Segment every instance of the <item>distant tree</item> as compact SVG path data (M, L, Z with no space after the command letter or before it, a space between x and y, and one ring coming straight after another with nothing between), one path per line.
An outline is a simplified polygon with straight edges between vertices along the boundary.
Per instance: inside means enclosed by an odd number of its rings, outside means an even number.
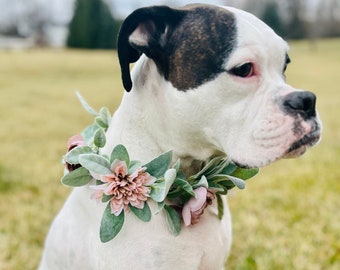
M287 26L287 37L291 39L300 39L304 38L308 36L306 29L306 26L304 21L301 17L302 5L303 1L305 4L304 0L289 0L291 1L287 1L289 5L288 10L289 14L291 15L290 20Z
M279 13L278 11L278 7L276 2L268 2L265 6L265 8L262 15L262 20L272 28L275 32L281 36L285 37L286 35L285 28Z
M116 37L118 33L120 23L114 19L107 5L101 0L76 0L76 3L74 15L69 25L69 34L67 40L67 46L75 48L102 49L111 49L116 48Z

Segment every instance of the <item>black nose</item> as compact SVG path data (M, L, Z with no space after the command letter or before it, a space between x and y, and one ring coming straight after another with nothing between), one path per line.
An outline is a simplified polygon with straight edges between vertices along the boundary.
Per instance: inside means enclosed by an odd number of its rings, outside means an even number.
M306 91L299 92L301 91L297 92L294 92L289 94L284 98L283 103L284 110L288 113L294 115L298 114L305 119L308 119L316 116L315 106L316 102L316 97L312 92Z

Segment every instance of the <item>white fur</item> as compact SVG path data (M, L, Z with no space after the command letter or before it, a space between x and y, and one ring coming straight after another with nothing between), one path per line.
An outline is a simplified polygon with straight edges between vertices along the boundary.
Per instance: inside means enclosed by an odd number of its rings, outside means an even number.
M205 160L217 153L226 153L232 160L248 166L264 166L283 156L291 144L299 138L292 131L292 126L297 120L281 112L277 100L295 90L286 84L282 72L287 44L268 27L252 15L235 9L229 9L236 14L238 34L237 41L238 46L225 64L226 70L248 61L255 62L260 75L254 78L244 79L237 78L225 73L193 90L178 91L158 73L154 62L144 56L137 62L132 72L133 88L130 93L125 93L121 104L114 116L107 134L107 144L104 151L109 153L116 144L125 144L132 158L146 162L163 152L173 150L175 159L180 158L188 168L194 160ZM223 269L231 244L231 220L225 198L225 212L222 222L216 216L216 204L208 207L198 224L183 228L179 236L173 236L169 231L162 213L153 216L149 223L140 222L132 213L126 216L123 229L115 239L105 244L101 243L99 237L100 222L105 206L90 199L91 193L88 187L74 189L61 211L54 221L47 239L40 270L67 269L132 269L136 270L155 269L170 270ZM311 130L310 124L303 122L303 136ZM156 205L151 204L153 213Z

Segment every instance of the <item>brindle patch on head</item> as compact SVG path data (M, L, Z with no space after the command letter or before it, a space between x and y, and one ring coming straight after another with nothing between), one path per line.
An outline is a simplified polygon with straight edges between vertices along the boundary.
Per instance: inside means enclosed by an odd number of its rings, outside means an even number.
M155 61L160 69L160 72L164 74L165 79L171 82L173 86L180 90L186 90L195 88L213 79L223 71L223 64L235 47L236 39L236 24L234 14L222 8L206 5L191 5L184 8L186 14L179 25L169 34L167 47L168 57L164 58L157 63L157 60Z

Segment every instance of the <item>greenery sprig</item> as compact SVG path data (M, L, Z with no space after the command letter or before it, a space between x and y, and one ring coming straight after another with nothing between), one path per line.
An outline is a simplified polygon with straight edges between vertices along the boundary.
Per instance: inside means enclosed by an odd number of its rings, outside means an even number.
M220 156L212 158L199 172L194 175L187 177L180 171L180 160L172 164L173 155L171 151L164 153L145 164L135 160L131 160L127 150L123 145L117 145L108 156L100 153L100 149L104 147L106 143L105 133L109 126L111 116L107 108L101 108L99 112L94 111L83 98L77 93L79 99L86 111L95 117L94 123L85 129L82 133L83 143L74 146L64 157L66 163L77 167L73 170L66 170L61 180L63 184L73 187L88 185L95 190L93 197L107 204L101 221L100 238L102 242L107 242L113 239L119 233L123 226L126 212L130 211L142 221L147 222L151 220L152 214L148 203L150 199L158 204L157 214L163 210L170 230L174 235L180 234L183 218L186 226L197 222L208 202L216 197L218 208L218 217L223 218L223 206L221 196L227 194L228 190L236 186L242 190L245 186L245 181L258 173L258 169L245 169L237 166L224 157Z

